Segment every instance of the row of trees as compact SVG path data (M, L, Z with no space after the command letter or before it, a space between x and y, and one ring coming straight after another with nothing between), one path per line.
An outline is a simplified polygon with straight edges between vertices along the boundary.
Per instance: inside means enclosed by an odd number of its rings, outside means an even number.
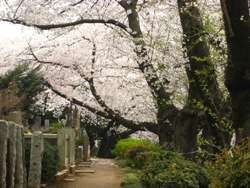
M81 38L89 43L88 49L80 49L84 51L89 51L89 64L90 70L87 74L80 61L71 65L67 62L58 63L41 59L31 47L30 51L35 62L45 65L70 69L81 77L82 85L86 85L99 107L94 107L73 96L68 96L52 83L48 82L48 87L59 95L99 116L109 119L112 125L121 124L134 132L145 128L159 136L160 144L169 149L174 148L184 153L192 153L198 150L197 134L201 131L204 141L202 147L212 153L216 153L221 149L229 146L233 128L237 134L238 143L242 137L249 137L249 113L250 105L248 101L249 89L249 40L249 16L248 1L221 0L219 4L209 2L213 6L219 8L223 17L227 50L227 55L224 54L226 49L220 48L217 33L212 33L208 30L202 8L205 2L198 2L194 0L182 0L161 2L132 0L98 1L92 3L83 1L65 2L59 6L57 1L40 3L22 1L12 5L6 4L12 12L11 17L2 17L3 21L35 28L42 30L59 30L61 38L62 31L71 32L68 28L75 30L85 27L92 27L88 24L102 24L112 33L126 39L128 46L132 49L123 56L133 56L132 61L137 63L132 66L139 71L153 100L152 104L155 111L155 120L137 120L129 118L121 112L112 108L98 91L96 73L99 64L98 59L100 55L107 56L97 51L98 43L82 34ZM151 30L146 30L149 25L147 18L152 14L160 20L174 15L165 15L170 7L177 11L179 15L183 38L182 47L185 58L185 69L188 80L187 98L181 108L172 100L173 93L169 90L172 81L165 75L161 77L160 67L164 71L171 66L165 58L168 45L159 45L159 43L168 43L167 39L162 37L160 42L152 29L156 26L152 24ZM225 95L218 81L218 68L213 58L214 51L227 58L225 76L225 84L231 96ZM52 24L42 17L39 11L42 6L51 12L47 18ZM154 11L157 7L163 8L161 15ZM30 17L32 11L38 13L38 18ZM159 25L156 25L159 31L165 33ZM33 4L37 5L38 9L34 8ZM65 16L70 21L65 21Z

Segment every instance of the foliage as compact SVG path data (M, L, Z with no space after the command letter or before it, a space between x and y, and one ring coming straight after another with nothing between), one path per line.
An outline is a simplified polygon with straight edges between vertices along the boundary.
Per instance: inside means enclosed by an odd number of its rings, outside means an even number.
M59 155L58 150L51 146L48 142L44 142L44 148L42 164L42 182L51 182L56 174L59 168Z
M142 186L140 182L140 181L136 175L137 174L131 173L129 173L125 175L125 178L123 182L121 183L121 187L124 188L142 188Z
M137 144L137 145L132 146L127 149L126 152L126 156L132 160L133 160L134 166L136 168L141 169L146 163L148 158L151 154L152 153L152 149L149 146L141 144Z
M247 146L247 142L241 146L236 146L233 154L231 154L227 151L225 150L220 153L215 155L215 161L210 161L205 163L207 167L209 174L212 178L212 182L209 187L212 188L222 187L220 188L234 187L241 188L250 187L250 154L249 150L250 146Z
M63 122L59 121L52 123L50 133L55 134L57 134L58 130L64 127L64 126Z
M153 154L150 160L151 162L147 165L144 168L141 172L141 181L145 187L156 187L177 188L197 188L201 187L204 188L208 187L210 181L205 171L202 167L198 165L193 162L186 160L179 154L168 151L158 152Z
M84 140L84 135L82 135L78 138L76 138L75 145L76 148L78 148L78 146L83 146Z
M25 98L22 102L22 108L21 110L28 112L31 105L35 103L35 97L39 92L43 91L44 80L43 76L39 73L40 67L41 66L38 66L32 69L29 68L29 63L24 63L17 66L12 70L9 71L4 75L0 77L0 89L2 90L7 88L11 85L15 84L17 87L18 91L17 96L21 96L25 94Z
M59 168L59 163L60 165L58 150L51 146L48 142L44 141L44 149L42 161L42 170L41 181L45 183L50 182L53 180ZM27 174L29 174L30 161L30 157L31 143L29 142L25 142L25 165L27 170Z
M137 154L135 154L137 153L132 150L136 148L138 152L141 151L141 152L144 151L149 150L156 151L160 150L160 146L155 145L146 140L140 140L132 138L125 138L127 139L123 139L119 140L115 146L115 148L113 151L114 154L120 159L128 158L130 157L135 158Z
M128 167L134 168L134 161L132 159L128 158L124 159L118 159L116 162L117 165L123 168Z

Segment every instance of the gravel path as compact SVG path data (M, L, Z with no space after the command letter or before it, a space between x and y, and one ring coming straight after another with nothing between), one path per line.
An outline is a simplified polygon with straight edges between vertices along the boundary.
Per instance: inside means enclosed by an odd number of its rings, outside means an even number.
M114 159L108 159L92 158L92 164L90 169L92 169L96 172L92 173L86 173L78 174L76 177L74 182L65 182L67 183L62 182L58 184L54 184L46 187L51 188L120 188L120 185L123 180L123 169L117 166Z

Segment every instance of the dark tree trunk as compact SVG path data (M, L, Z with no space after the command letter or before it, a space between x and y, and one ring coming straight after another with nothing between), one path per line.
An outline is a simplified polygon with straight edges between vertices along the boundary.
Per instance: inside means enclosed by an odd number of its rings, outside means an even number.
M174 125L172 121L175 118L171 117L176 115L178 111L176 107L170 102L170 93L167 92L165 86L160 82L156 71L154 68L148 53L141 29L139 18L137 11L137 0L133 0L129 1L125 0L121 0L119 3L125 10L131 12L128 16L129 27L132 31L134 39L135 48L134 50L140 60L137 62L140 70L144 75L146 81L154 98L155 102L155 106L157 110L157 127L153 128L155 133L159 136L159 140L160 144L166 148L171 148L171 145L174 145L173 141L174 139Z
M233 122L234 128L236 132L236 141L239 142L243 138L250 136L250 71L250 26L249 15L248 0L242 0L238 1L232 0L221 0L221 5L223 13L225 26L228 49L228 65L225 74L226 79L225 83L230 93L232 102L233 118Z
M104 158L115 158L115 156L116 155L112 154L112 151L115 147L115 145L119 139L120 138L115 135L113 136L109 136L105 135L107 136L102 137L99 150L98 151L97 157Z
M191 109L188 113L184 109L181 115L179 126L183 126L176 128L181 132L183 132L183 139L192 143L191 151L198 148L197 147L196 139L193 138L198 132L198 125L204 125L202 128L204 138L208 139L208 141L212 143L204 148L214 153L218 152L218 148L223 148L229 145L228 132L224 132L225 128L221 121L225 116L225 110L224 99L217 82L214 66L210 59L210 52L208 44L206 40L205 31L199 9L196 4L196 0L178 0L178 5L180 18L184 36L184 45L189 62L189 66L186 70L189 81L189 94L186 109ZM181 151L186 151L185 142L184 141L176 144L180 147ZM204 114L203 123L201 123L198 114L202 113ZM190 131L190 135L185 131ZM197 108L198 103L200 107ZM216 146L214 149L212 145Z

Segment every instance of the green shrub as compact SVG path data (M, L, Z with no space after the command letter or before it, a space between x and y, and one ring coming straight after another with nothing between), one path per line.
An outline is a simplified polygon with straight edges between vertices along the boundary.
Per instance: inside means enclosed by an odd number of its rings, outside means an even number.
M148 163L141 172L140 178L142 183L145 187L151 188L163 188L161 187L168 188L197 188L201 187L204 188L208 187L210 181L204 169L200 166L190 161L186 160L180 155L176 153L167 151L163 151L157 152L152 153Z
M236 188L241 188L250 187L250 153L248 147L247 149L248 146L243 144L241 147L236 146L233 157L227 150L226 152L226 150L221 153L216 155L214 161L209 161L205 163L207 167L210 176L212 180L212 182L209 187L211 188L215 188L220 187L225 188L229 187Z
M162 148L160 146L153 144L146 140L139 140L132 138L125 138L127 139L123 139L119 140L115 146L115 148L112 152L120 159L128 158L129 152L132 150L128 148L139 146L138 151L140 150L139 148L143 149L142 148L143 146L144 150L146 147L150 148L150 150L154 151L158 151ZM130 155L135 155L135 151L133 154ZM133 158L136 156L132 157Z
M149 163L149 159L150 159L154 152L152 151L144 151L146 152L142 152L133 159L134 164L135 168L140 169L141 169L146 165Z
M131 146L125 151L127 158L133 159L132 160L134 164L134 167L140 169L145 165L148 158L149 157L152 150L150 147L150 146L142 144L139 144Z
M58 150L51 146L48 142L44 142L44 149L42 163L42 176L41 181L45 183L47 182L51 182L54 178L59 169L59 155Z
M128 158L124 159L118 159L116 162L117 165L124 168L127 167L135 168L134 167L134 161L132 159Z
M78 146L83 146L84 140L84 136L83 135L78 138L76 138L75 143L75 147L78 148Z
M53 123L52 123L50 131L50 133L55 134L57 134L58 130L64 127L64 126L63 122L58 121Z
M123 182L121 183L121 187L124 188L142 188L142 186L140 182L140 181L136 175L137 174L131 173L129 173L125 175L125 178Z
M134 161L134 158L138 155L140 155L140 153L148 151L151 151L151 148L149 146L142 144L138 144L131 146L127 148L125 152L127 157L133 159Z
M44 183L51 182L54 178L59 168L59 163L60 165L58 150L53 147L47 142L45 140L44 145L44 149L42 161L42 168L41 181ZM30 161L30 157L31 143L29 142L25 142L25 164L27 172L28 175L29 173Z

